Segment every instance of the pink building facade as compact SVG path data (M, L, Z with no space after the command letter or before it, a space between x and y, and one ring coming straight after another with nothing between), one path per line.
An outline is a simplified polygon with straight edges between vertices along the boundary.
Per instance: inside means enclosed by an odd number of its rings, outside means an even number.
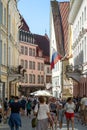
M40 49L38 45L34 44L35 39L34 38L32 34L28 32L24 31L21 30L20 33L20 38L19 36L20 42L20 48L21 54L19 60L20 63L24 70L25 68L26 72L24 74L24 79L21 80L20 85L20 89L21 87L20 92L24 95L29 95L30 93L39 89L44 89L44 62L43 53L41 49Z

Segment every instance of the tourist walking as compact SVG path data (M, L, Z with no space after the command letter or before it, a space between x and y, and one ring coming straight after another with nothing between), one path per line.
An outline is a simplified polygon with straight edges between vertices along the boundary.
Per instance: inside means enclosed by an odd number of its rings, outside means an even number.
M32 107L32 103L30 99L29 98L26 104L27 116L31 114Z
M65 111L66 118L67 122L67 130L69 130L69 124L71 120L72 130L74 130L74 115L75 105L73 101L72 102L72 97L69 97L67 100L67 102L64 107Z
M52 121L49 109L49 107L45 102L44 97L39 97L39 106L38 103L35 107L34 112L36 115L38 112L37 119L38 120L37 123L36 130L48 130L48 119L49 117Z
M62 130L62 126L64 115L65 109L64 111L63 104L61 103L58 104L58 108L57 112L59 125L59 130Z
M20 125L21 127L21 122L20 111L21 105L19 101L17 96L14 97L14 102L10 103L10 106L9 106L11 110L11 114L10 115L8 124L9 124L11 130L14 130L15 127L15 130L19 130Z

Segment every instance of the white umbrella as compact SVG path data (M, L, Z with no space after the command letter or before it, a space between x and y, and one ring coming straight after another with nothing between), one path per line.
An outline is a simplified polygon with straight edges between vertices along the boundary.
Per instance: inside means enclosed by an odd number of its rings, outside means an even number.
M47 97L54 96L45 90L41 90L34 94L36 96L49 96Z
M40 90L30 93L30 95L34 95L40 91L42 90Z

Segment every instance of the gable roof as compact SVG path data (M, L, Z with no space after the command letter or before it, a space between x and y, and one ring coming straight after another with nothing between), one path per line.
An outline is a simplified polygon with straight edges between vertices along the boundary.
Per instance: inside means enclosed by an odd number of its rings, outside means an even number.
M47 35L42 36L44 35L42 35L34 34L35 41L35 45L36 43L42 51L43 49L43 55L46 56L50 56L50 46L49 37L48 39Z

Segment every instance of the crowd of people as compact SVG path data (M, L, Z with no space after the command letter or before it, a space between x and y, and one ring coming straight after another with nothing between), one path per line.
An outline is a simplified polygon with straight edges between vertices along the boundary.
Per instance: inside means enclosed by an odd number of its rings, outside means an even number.
M59 127L59 129L62 130L62 129L64 118L66 119L67 129L68 130L69 130L69 126L71 122L72 130L74 130L74 117L76 117L79 122L83 125L87 127L87 97L84 95L82 98L78 97L69 97L65 100L66 99L57 98L59 99L52 97L46 97L42 96L38 97L27 97L21 96L20 98L17 96L11 96L9 102L7 98L5 98L3 103L4 113L4 118L5 116L7 120L8 118L8 123L10 127L11 130L14 130L14 126L16 130L19 130L19 127L21 127L21 116L27 116L30 118L32 118L32 113L33 115L33 116L37 116L37 121L36 130L48 130L48 127L52 128L52 130L54 130L54 126L56 130L57 130L57 127ZM1 121L3 116L2 115L2 109L1 111L2 106L0 103L0 123Z

